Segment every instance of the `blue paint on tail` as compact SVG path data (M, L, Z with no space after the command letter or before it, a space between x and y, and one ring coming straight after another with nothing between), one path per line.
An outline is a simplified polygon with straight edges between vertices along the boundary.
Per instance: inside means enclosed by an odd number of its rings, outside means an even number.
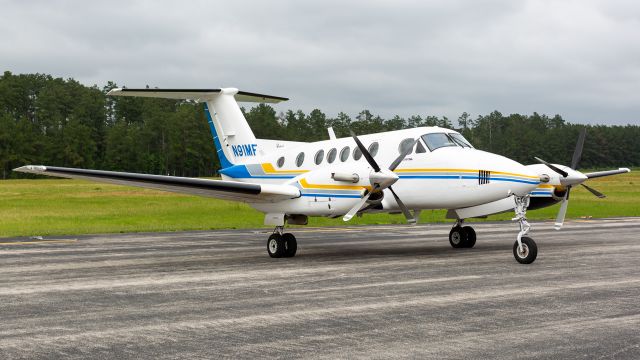
M211 133L213 137L214 143L219 160L221 164L222 169L228 168L234 166L227 158L223 150L217 133L210 113L206 102L204 105L204 109L210 129Z

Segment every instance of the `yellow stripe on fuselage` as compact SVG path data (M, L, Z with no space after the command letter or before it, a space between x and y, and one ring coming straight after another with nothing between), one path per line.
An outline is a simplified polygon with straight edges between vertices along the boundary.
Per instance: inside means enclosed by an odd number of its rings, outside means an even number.
M339 190L359 190L366 189L371 191L371 186L353 185L344 185L322 184L310 184L303 178L299 180L300 185L304 188L326 189Z
M262 163L261 165L263 170L265 173L280 174L296 174L305 173L309 171L307 170L276 170L271 163Z
M539 185L538 188L555 188L553 187L555 186L546 184L544 185Z

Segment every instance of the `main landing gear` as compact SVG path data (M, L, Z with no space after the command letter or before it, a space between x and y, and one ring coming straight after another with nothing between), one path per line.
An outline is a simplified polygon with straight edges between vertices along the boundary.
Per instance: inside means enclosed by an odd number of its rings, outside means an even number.
M281 226L277 226L273 234L269 236L267 243L267 250L270 257L275 258L287 257L291 257L295 256L297 249L297 242L295 237L290 233L283 233L285 227Z
M515 217L511 220L519 222L520 232L518 233L516 241L513 246L513 253L516 260L517 261L522 264L529 264L534 262L537 256L537 246L533 239L526 236L530 229L530 225L527 221L526 216L526 210L529 204L529 194L524 196L514 196L515 204Z
M474 229L470 226L463 226L463 220L458 220L454 226L451 230L449 234L449 242L453 248L471 248L475 245L476 241L476 234Z

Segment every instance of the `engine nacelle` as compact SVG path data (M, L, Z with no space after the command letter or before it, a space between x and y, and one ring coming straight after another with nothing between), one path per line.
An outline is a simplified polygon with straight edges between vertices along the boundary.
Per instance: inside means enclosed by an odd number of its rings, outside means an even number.
M384 197L384 195L383 191L377 191L373 193L372 193L368 200L367 199L367 203L372 204L377 204L381 203Z
M560 186L556 186L553 191L552 194L553 199L557 201L562 201L566 194L568 190L566 187Z

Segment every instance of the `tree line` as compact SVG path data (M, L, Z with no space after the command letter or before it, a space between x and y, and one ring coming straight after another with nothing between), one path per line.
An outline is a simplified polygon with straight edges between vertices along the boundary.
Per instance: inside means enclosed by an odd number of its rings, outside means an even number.
M3 179L25 176L12 172L12 168L28 164L38 164L186 176L214 176L220 168L202 106L191 101L124 97L107 97L106 93L117 86L112 81L102 88L85 86L72 79L62 79L43 74L13 74L5 71L0 80L0 175ZM489 114L473 117L465 112L453 123L450 118L427 115L414 115L407 118L396 116L386 119L365 110L353 117L342 112L331 118L317 108L307 114L300 110L277 113L270 105L260 104L243 111L257 138L299 141L314 141L327 139L327 127L333 127L337 136L348 136L350 128L358 134L364 134L423 126L438 126L459 130L476 148L500 154L526 164L534 163L533 155L555 163L569 164L581 125L568 123L561 116L506 114L495 111ZM586 142L580 166L584 168L631 166L640 166L640 125L614 126L588 125Z

